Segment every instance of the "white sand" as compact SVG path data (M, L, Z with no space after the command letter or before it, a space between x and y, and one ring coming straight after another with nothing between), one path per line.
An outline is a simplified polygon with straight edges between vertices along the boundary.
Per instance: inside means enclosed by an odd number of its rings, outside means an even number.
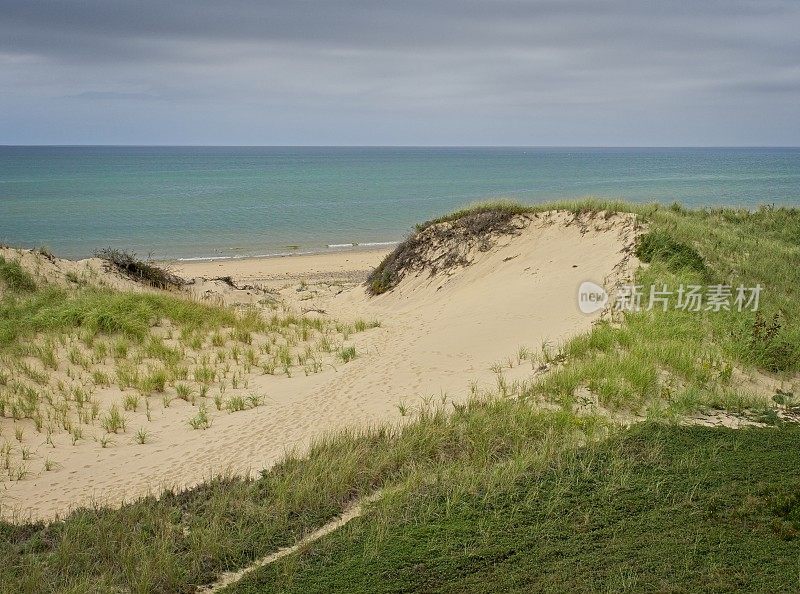
M577 288L583 280L605 283L609 278L629 272L630 254L636 231L631 216L596 217L577 224L571 215L560 213L535 218L518 236L504 236L488 252L475 252L470 266L430 278L427 273L406 278L393 292L371 298L355 280L380 261L386 252L355 252L270 259L192 263L175 270L186 277L231 276L239 282L267 285L291 307L324 310L326 316L347 320L358 318L381 320L381 327L356 335L355 343L360 356L352 362L309 376L280 377L252 374L249 390L267 394L266 404L249 411L217 415L211 428L202 432L190 429L186 421L196 409L179 399L168 409L159 409L149 424L139 412L131 417L127 434L116 436L114 447L103 448L89 439L72 447L68 435L57 436L57 449L38 444L36 456L53 458L61 467L20 481L2 483L3 514L9 516L14 507L35 518L50 518L74 506L95 501L113 505L167 486L189 487L217 473L254 473L276 462L290 448L305 448L316 436L344 427L403 421L398 404L416 405L424 397L445 395L455 401L469 398L471 382L489 388L497 384L491 365L515 357L520 345L538 351L545 340L555 344L588 329L599 314L583 315L577 307ZM133 433L143 425L153 437L144 446L133 443ZM513 371L515 379L532 375L531 365L523 364ZM300 278L309 278L307 287L298 286Z

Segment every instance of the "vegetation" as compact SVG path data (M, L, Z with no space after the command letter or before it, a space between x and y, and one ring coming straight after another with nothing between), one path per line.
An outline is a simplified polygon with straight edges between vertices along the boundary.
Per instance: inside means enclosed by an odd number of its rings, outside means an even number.
M164 319L188 328L215 328L225 325L233 325L236 320L234 312L222 308L209 306L166 294L120 292L102 288L90 287L73 292L57 286L44 286L32 293L19 295L7 294L0 302L0 348L7 347L20 340L32 338L39 334L85 331L92 337L117 335L140 341L147 337L152 326Z
M494 200L481 202L428 221L415 225L416 231L423 231L429 227L443 223L460 222L471 219L476 215L489 215L490 220L502 221L517 215L528 214L552 209L548 206L564 210L581 209L583 203L571 201L557 204L553 203L546 205L528 205L509 200ZM588 206L587 210L596 210L602 204L594 200L587 202ZM625 203L615 203L618 207L609 210L625 210L630 206Z
M4 286L10 291L18 292L31 291L35 290L36 284L32 276L22 268L18 261L8 261L2 256L0 256L0 287Z
M384 496L360 519L298 554L258 571L230 590L234 592L295 591L464 591L494 591L498 588L524 591L537 586L558 591L635 590L657 589L666 579L678 591L696 590L786 591L796 586L797 531L796 510L800 458L794 445L800 436L797 426L736 431L650 424L619 432L597 418L537 411L523 401L507 399L470 404L446 414L443 407L424 410L416 422L397 433L383 429L337 435L317 444L306 459L290 457L257 480L218 479L185 493L168 493L114 510L80 510L54 525L3 526L0 550L8 561L0 570L0 578L19 592L66 591L105 591L190 592L223 570L238 568L291 542L340 513L354 499L381 490Z
M339 355L342 361L342 362L346 363L355 359L357 355L355 347L351 346L349 347L345 347L340 350Z
M692 246L674 239L666 230L655 230L643 235L636 248L636 255L641 261L649 263L656 261L662 262L671 270L677 272L688 269L701 274L706 272L706 267L702 257Z
M80 591L102 591L193 592L194 586L211 581L222 570L238 568L292 541L341 513L350 502L377 489L428 476L435 477L442 465L450 463L467 468L500 462L522 452L538 456L577 445L579 435L592 438L604 429L602 422L592 419L579 419L567 414L541 413L519 401L507 400L468 405L455 415L447 413L444 405L424 411L415 423L398 432L386 428L337 434L316 444L306 458L290 457L255 480L221 478L184 493L164 493L159 499L148 498L115 510L79 510L57 523L21 526L3 525L0 531L0 552L7 561L0 568L0 584L13 585L17 592Z
M543 459L539 452L519 452L507 461L481 465L443 464L438 475L410 479L346 526L297 553L260 569L224 592L243 594L270 592L596 592L601 591L738 592L795 591L800 585L796 567L800 548L800 455L796 449L800 428L734 430L647 424L577 449L568 448Z
M273 311L267 315L254 308L235 309L201 303L179 293L156 290L118 291L103 286L103 278L82 273L80 283L41 273L42 260L58 265L41 252L30 252L15 260L0 259L0 440L6 479L22 480L56 468L41 452L41 447L56 448L65 442L59 436L66 435L71 446L107 447L131 427L151 422L156 408L165 409L177 398L198 409L190 416L192 428L209 429L213 423L209 401L213 397L216 410L224 414L262 407L266 398L249 390L251 377L281 367L288 377L299 367L307 374L321 372L324 364L337 364L341 353L356 353L346 342L352 334L375 326L361 319L349 324ZM146 426L132 437L140 445L159 437ZM17 435L16 443L9 442L8 435ZM221 397L229 385L231 392Z
M184 280L171 272L163 266L155 264L151 259L144 261L137 258L135 254L123 250L111 248L106 248L95 252L95 256L105 261L113 268L125 275L135 280L157 288L164 289L178 288L185 284Z
M506 234L515 232L519 228L514 223L514 216L524 208L503 203L505 208L480 206L468 211L464 211L460 216L428 222L418 227L416 232L396 247L367 278L367 290L375 296L394 288L408 272L426 270L432 275L440 271L468 264L468 252L473 249L487 251L493 244L496 234ZM430 252L443 244L448 246L438 258L430 258Z
M795 301L800 269L789 265L800 257L800 210L765 208L752 213L729 209L701 210L585 201L532 207L508 203L482 205L421 225L419 233L438 233L435 223L447 223L467 249L481 249L480 232L516 232L515 216L559 208L573 213L575 225L600 212L633 211L643 228L635 253L648 264L637 272L635 283L643 286L718 285L763 287L758 310L649 308L618 314L565 344L519 347L509 361L497 365L498 388L465 404L428 400L413 410L401 402L405 425L339 432L316 443L305 457L290 455L256 479L221 477L186 492L168 492L113 509L81 509L52 524L0 524L0 589L17 592L191 592L229 570L240 569L315 530L367 495L381 494L364 515L299 552L259 569L229 589L233 592L296 591L788 591L798 589L800 482L799 427L786 421L798 415L797 373L800 369L800 305ZM61 423L63 430L100 425L113 435L127 430L123 404L101 412L83 387L104 383L92 375L98 363L113 370L119 386L138 391L135 410L150 406L149 393L198 401L187 421L193 429L214 431L212 414L229 414L262 405L264 397L248 390L248 374L319 370L317 356L346 362L356 356L355 346L344 344L351 333L377 325L361 321L349 326L277 313L271 318L202 305L160 293L126 294L84 286L68 290L45 286L15 289L3 275L6 290L0 299L0 386L2 414L43 423ZM715 408L772 425L735 431L677 424L697 412ZM371 279L375 294L392 288L427 246L410 244ZM21 433L0 452L10 480L25 480L31 471ZM504 375L506 368L524 364L546 372L532 382L510 382ZM80 378L60 391L52 377L54 365ZM766 374L782 386L775 394L749 390ZM128 442L148 444L151 436L143 426ZM625 429L617 418L647 421ZM41 405L52 391L55 407ZM70 414L60 414L62 397Z

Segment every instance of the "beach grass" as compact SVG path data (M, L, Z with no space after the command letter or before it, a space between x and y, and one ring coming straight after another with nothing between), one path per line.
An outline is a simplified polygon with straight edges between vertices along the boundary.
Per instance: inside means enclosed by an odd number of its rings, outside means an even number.
M763 409L775 404L742 386L743 378L769 375L775 381L783 381L790 392L796 384L800 363L800 304L795 296L800 270L786 264L800 257L800 244L792 231L800 232L800 210L765 208L752 212L729 210L688 211L676 206L664 209L649 206L636 209L647 229L638 242L637 255L648 265L637 272L635 283L645 288L643 307L647 302L647 287L666 288L676 291L680 287L726 285L735 295L736 287L762 287L758 311L731 309L690 311L657 305L650 311L626 312L620 323L601 322L590 333L567 342L558 349L567 361L531 390L551 398L571 400L580 386L590 389L608 407L642 413L684 414L700 407L734 410ZM585 205L574 209L580 213Z
M18 261L9 261L0 255L0 283L10 291L18 292L31 291L35 290L36 284L31 274L22 267Z
M228 309L206 305L166 294L121 292L103 288L89 288L72 292L58 286L45 286L29 294L20 295L8 294L0 302L0 348L7 348L20 341L40 334L63 333L74 331L86 332L89 338L100 336L117 336L140 341L148 337L150 328L163 319L167 319L183 327L196 328L217 328L227 325L233 326L237 320L234 312Z
M785 591L797 588L798 529L798 428L776 412L796 410L800 307L797 302L800 210L767 207L751 212L729 209L693 209L588 201L531 206L506 203L482 205L421 225L421 230L476 214L531 215L553 209L570 211L579 225L584 214L635 212L643 232L636 253L647 265L636 272L637 285L723 284L764 287L758 312L645 310L621 314L562 344L523 345L497 367L498 389L463 404L429 400L412 409L402 402L406 425L337 432L317 442L306 456L290 455L256 479L221 477L184 492L169 492L111 509L81 509L52 524L0 524L0 586L23 592L111 591L190 592L228 570L237 570L317 529L365 496L383 494L365 515L300 552L254 572L230 591L494 591L699 590ZM75 374L98 340L109 340L108 360L120 351L151 357L116 369L126 385L140 386L151 362L176 365L175 345L153 339L153 324L168 318L177 331L201 334L214 353L193 352L198 361L187 373L199 387L215 384L214 407L223 414L261 405L261 395L227 394L228 385L244 382L243 366L290 375L294 367L317 368L303 345L318 345L318 353L351 361L356 349L341 342L370 323L334 324L284 314L267 318L180 300L167 294L127 294L82 287L75 294L51 287L16 288L7 291L0 302L0 323L16 334L3 347L15 356L18 342L48 335L58 349L75 348ZM771 425L737 431L680 425L696 412L718 409ZM19 372L29 378L15 395L16 415L36 415L36 376L52 358L45 354L40 366ZM522 362L548 371L534 381L507 381L502 374ZM112 434L126 430L126 415L116 407L97 418ZM195 430L212 427L210 408L200 405L188 422ZM7 452L8 475L24 481L29 467ZM751 389L763 377L782 384L781 392ZM580 399L587 393L597 398L597 407L583 410ZM165 398L186 393L164 379ZM650 420L626 430L617 419Z
M220 571L237 568L299 538L303 534L336 516L358 497L422 474L434 476L445 463L484 465L522 451L552 452L595 436L603 427L602 421L537 411L521 402L510 400L471 404L456 416L439 407L424 410L413 425L399 431L386 428L338 433L315 444L307 457L290 456L257 479L221 478L182 493L166 493L115 509L85 509L76 511L60 522L22 526L2 524L0 550L7 561L0 569L0 584L11 584L20 592L64 591L69 588L126 589L151 592L192 592L197 585L211 581Z
M316 347L322 337L331 344L342 344L351 334L375 327L376 323L361 321L345 323L283 313L264 315L253 307L235 308L201 302L182 292L153 289L157 282L145 279L145 290L114 290L93 279L84 283L60 282L44 277L38 267L42 256L37 253L26 269L21 259L0 258L0 416L11 423L0 427L0 442L7 425L26 437L8 447L7 478L19 481L53 469L43 457L26 455L33 445L36 450L45 434L47 447L57 447L59 433L69 434L71 446L93 441L106 448L111 442L108 436L126 433L129 422L152 422L154 409L151 397L165 409L177 398L197 407L215 384L223 393L229 384L234 392L219 398L218 411L241 411L263 405L264 398L248 390L253 373L281 365L289 377L298 367L306 374L322 372L325 364L337 362L337 352L321 353ZM207 407L193 415L196 427L209 428L213 422ZM213 361L206 344L222 345ZM149 440L153 433L145 428Z
M163 265L157 264L150 260L144 261L138 258L134 253L114 248L106 248L95 251L95 256L103 260L112 268L138 282L162 289L178 288L185 284L184 280L173 273Z

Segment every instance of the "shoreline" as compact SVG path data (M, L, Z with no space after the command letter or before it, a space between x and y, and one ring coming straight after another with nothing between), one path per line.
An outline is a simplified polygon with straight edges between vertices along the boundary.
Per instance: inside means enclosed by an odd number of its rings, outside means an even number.
M208 260L163 260L158 262L169 267L174 273L186 278L206 277L213 278L228 276L240 282L264 282L306 279L342 279L360 283L395 246L395 244L368 247L362 245L351 249L339 249L321 252L307 252L282 255L270 255Z
M295 249L288 251L252 255L210 256L198 256L171 258L158 258L154 262L166 264L178 264L200 262L233 261L257 259L264 259L316 255L347 253L365 251L380 251L392 248L399 244L401 240L358 243L329 244L324 248L303 250Z

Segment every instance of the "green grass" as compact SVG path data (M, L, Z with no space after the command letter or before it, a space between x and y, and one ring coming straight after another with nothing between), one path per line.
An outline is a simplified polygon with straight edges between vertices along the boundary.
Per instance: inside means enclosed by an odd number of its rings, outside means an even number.
M346 347L342 347L339 351L339 356L343 363L347 363L353 360L357 357L357 353L354 346L350 346Z
M448 222L456 221L472 215L486 213L501 213L511 215L526 214L548 210L551 208L528 205L510 200L495 200L477 203L425 222L416 225L416 231L422 231L433 225ZM563 204L570 209L577 208L577 203L570 201ZM596 202L592 202L592 210L600 204ZM622 203L617 203L620 207L628 204Z
M523 454L508 461L470 470L444 467L437 477L416 481L369 508L366 514L299 553L265 567L225 592L240 594L271 592L642 592L785 592L800 589L800 560L800 452L796 449L800 427L738 431L723 429L667 427L647 424L579 450L568 450L542 464Z
M150 328L164 318L181 326L214 328L237 323L237 317L233 311L191 301L164 293L141 293L121 292L97 288L87 288L77 291L70 291L54 286L44 286L34 292L23 294L9 294L0 299L0 350L21 339L30 338L40 333L60 333L83 329L93 335L121 335L141 341L149 336Z
M662 262L666 264L667 268L673 271L679 271L687 269L703 274L707 271L702 256L692 246L673 239L669 232L662 230L654 230L643 235L636 248L636 255L641 261L649 263L654 262Z
M9 261L0 255L0 289L4 286L9 290L15 292L29 292L36 290L36 284L32 276L16 261Z
M515 400L471 404L447 415L442 408L426 411L415 423L399 431L377 428L360 433L342 432L317 443L306 458L290 457L256 480L217 479L184 493L167 493L113 510L82 509L55 523L17 526L0 523L0 585L16 592L79 592L83 591L192 592L195 586L212 580L220 571L238 568L300 537L341 513L351 501L376 490L422 476L435 477L441 468L451 465L467 469L496 464L525 452L546 459L555 452L602 433L603 422L560 413L543 413Z

